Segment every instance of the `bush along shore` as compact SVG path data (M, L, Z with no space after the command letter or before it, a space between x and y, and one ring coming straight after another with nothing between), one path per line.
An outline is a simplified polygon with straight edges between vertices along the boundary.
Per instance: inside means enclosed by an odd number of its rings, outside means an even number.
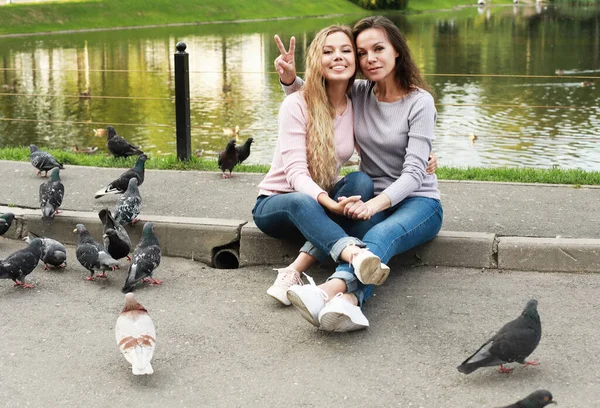
M494 168L480 167L459 168L455 167L448 167L441 165L436 172L439 180L459 180L528 183L559 184L566 184L578 187L585 185L600 185L600 172L575 169L549 168L503 167ZM40 145L41 149L49 152L60 162L66 165L103 167L124 168L132 167L135 161L135 157L123 158L116 159L101 152L94 154L75 153L57 149L46 149ZM149 155L151 159L146 162L146 169L177 170L219 171L215 158L199 157L193 157L188 161L179 161L175 155L153 156ZM16 148L0 148L0 160L23 161L29 161L29 149L24 147ZM258 173L266 174L271 166L264 164L242 164L235 167L235 172ZM348 166L343 169L343 175L356 170L356 166Z

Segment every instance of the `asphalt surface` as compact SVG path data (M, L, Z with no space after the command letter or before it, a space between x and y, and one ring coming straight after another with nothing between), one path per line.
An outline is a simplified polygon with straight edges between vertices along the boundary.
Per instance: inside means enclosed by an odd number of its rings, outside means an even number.
M0 405L11 407L34 406L93 407L268 407L275 406L308 407L340 406L347 407L497 407L512 403L541 387L550 390L561 407L600 407L600 328L596 322L600 307L600 275L521 272L423 267L396 271L364 307L371 328L360 332L338 334L322 332L305 322L295 310L280 306L264 293L275 277L275 272L261 267L221 271L193 261L164 257L154 276L165 281L162 286L144 286L135 291L139 301L148 309L157 329L157 346L153 361L155 375L136 378L118 350L113 328L125 297L120 291L125 278L125 271L110 272L108 280L84 281L87 272L76 261L73 247L68 247L68 268L58 271L42 271L41 263L27 279L37 287L31 290L13 288L12 281L0 280ZM454 369L505 323L519 315L528 298L538 298L543 330L542 342L530 358L539 361L539 367L517 366L511 374L498 374L495 368L480 369L467 377ZM23 246L21 242L0 238L0 259ZM322 269L310 272L321 283L330 271Z
M494 233L501 236L552 237L560 236L564 238L600 238L600 213L597 209L600 198L600 188L534 184L440 181L441 198L444 210L443 230ZM142 215L157 215L244 220L252 220L251 212L258 192L257 186L264 174L234 173L233 179L222 179L220 172L146 170L145 182L140 189L143 199ZM65 189L65 196L61 209L96 212L105 207L113 208L118 197L109 196L94 200L94 193L122 174L126 169L67 166L61 175ZM28 162L0 161L0 174L3 184L0 194L0 205L13 205L39 209L38 194L41 179L35 175L36 171Z

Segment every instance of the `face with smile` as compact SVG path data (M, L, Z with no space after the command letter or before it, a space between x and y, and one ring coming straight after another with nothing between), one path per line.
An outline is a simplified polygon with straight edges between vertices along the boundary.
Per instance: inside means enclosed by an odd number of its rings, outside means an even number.
M377 82L393 78L396 63L396 59L399 55L387 38L384 30L377 28L370 28L361 32L356 38L357 52L360 68L364 76L371 81Z
M344 32L335 32L327 35L322 51L321 63L324 77L327 81L347 81L355 74L356 66L354 48L351 40Z

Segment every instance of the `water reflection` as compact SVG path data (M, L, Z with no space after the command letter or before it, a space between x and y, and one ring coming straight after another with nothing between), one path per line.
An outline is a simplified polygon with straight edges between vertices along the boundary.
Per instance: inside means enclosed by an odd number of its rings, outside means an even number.
M292 34L297 37L296 59L299 70L303 70L304 53L316 30L331 23L354 24L356 17L334 19L308 19L252 24L220 25L8 39L0 39L0 144L5 145L26 145L30 143L61 148L99 146L105 150L105 139L94 135L93 129L112 123L120 134L154 155L173 153L175 149L173 54L176 42L185 40L190 57L190 80L192 123L192 149L203 150L205 156L215 155L232 135L223 130L240 126L239 141L254 137L253 153L247 162L269 164L277 137L277 113L283 96L271 62L279 53L271 37L278 32L286 42ZM545 167L556 165L600 171L600 154L596 149L600 128L600 22L600 8L549 8L538 13L534 6L487 7L481 16L476 8L408 17L400 14L390 16L406 35L415 58L434 90L439 113L435 149L443 164L459 166L482 166L519 165Z

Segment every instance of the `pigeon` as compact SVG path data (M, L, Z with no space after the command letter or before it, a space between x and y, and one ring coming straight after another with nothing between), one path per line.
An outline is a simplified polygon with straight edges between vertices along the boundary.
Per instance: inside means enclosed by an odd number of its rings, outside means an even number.
M0 260L0 279L12 279L15 283L14 287L21 286L24 288L34 288L34 284L27 284L24 279L29 274L33 271L38 264L42 254L42 241L38 238L31 240L28 246L11 254L5 260Z
M50 270L52 265L59 268L63 268L67 266L66 260L67 256L66 249L62 243L53 239L44 237L38 237L34 234L30 232L34 237L40 239L42 242L42 250L41 259L44 264L44 270ZM29 244L33 239L28 236L23 239Z
M134 225L139 219L137 218L141 212L142 198L139 192L137 180L136 178L131 178L126 192L118 200L115 207L115 214L114 218L116 222L122 225L129 224Z
M109 126L106 128L107 132L107 144L108 150L112 153L115 158L122 157L128 157L134 155L140 155L144 153L134 146L129 143L122 137L118 136L113 126Z
M78 232L78 240L76 248L76 256L81 265L89 271L90 271L90 276L85 278L87 280L93 281L95 271L103 271L98 277L108 278L104 272L105 271L111 270L118 265L118 261L114 259L103 249L101 245L90 236L89 232L83 224L77 224L75 230L72 232Z
M30 161L33 166L38 169L37 173L39 176L43 170L45 173L43 177L47 177L47 172L53 168L57 167L64 170L63 164L59 163L51 154L45 151L41 150L35 145L32 144L29 146L30 150Z
M534 362L526 362L525 359L533 352L540 342L542 331L540 318L537 309L537 300L531 299L527 303L521 315L514 320L506 324L490 339L486 342L472 355L457 367L458 371L465 374L469 374L479 368L491 366L500 365L499 372L509 373L513 368L504 368L503 364L514 362L527 365L538 365Z
M529 395L525 398L513 404L503 407L504 408L542 408L550 404L556 404L551 393L546 390L537 390Z
M118 318L115 327L115 336L118 347L125 358L132 366L132 374L137 375L152 374L153 370L151 362L156 342L156 333L154 325L147 311L136 299L134 293L127 293L125 296L125 305Z
M61 169L57 168L54 168L51 173L50 178L41 184L39 190L39 200L42 212L42 220L46 222L51 222L56 214L59 213L58 209L62 203L64 195L64 186L61 181L59 173Z
M161 257L161 250L158 239L154 233L152 222L147 222L144 226L141 239L135 249L132 262L130 265L127 278L124 286L122 290L125 293L133 291L135 285L141 281L159 285L163 282L152 278L153 271L160 265Z
M222 172L222 178L231 178L231 174L233 169L238 162L238 153L236 149L235 143L235 139L231 139L228 143L225 149L219 153L217 163ZM225 175L225 170L229 170L229 175Z
M12 223L14 219L14 214L9 212L5 213L0 215L0 236L7 232L12 224Z
M240 146L236 146L236 148L238 156L238 162L236 163L240 164L248 158L250 154L251 145L253 142L253 138L249 137L245 142L244 144Z
M108 186L96 192L94 197L96 199L109 194L119 194L124 192L127 190L129 181L132 177L138 179L138 186L142 185L144 181L145 167L145 162L148 158L144 153L137 158L134 167L121 174L118 178L109 183Z
M103 237L104 247L105 251L113 258L118 260L126 256L129 261L130 260L129 253L131 250L131 241L124 227L115 221L109 209L102 209L98 215L103 225L103 229L104 233Z

